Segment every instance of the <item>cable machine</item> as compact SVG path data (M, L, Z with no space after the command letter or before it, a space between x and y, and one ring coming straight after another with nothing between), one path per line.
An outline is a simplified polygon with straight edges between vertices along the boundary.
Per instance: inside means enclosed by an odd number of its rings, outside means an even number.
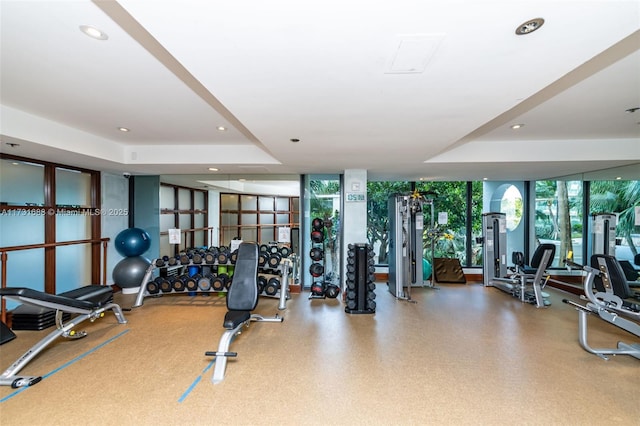
M616 241L616 232L617 218L615 214L611 213L599 213L595 214L592 214L591 225L591 241L589 257L594 254L603 254L610 255L615 257Z
M411 287L424 287L423 270L423 253L424 205L431 205L431 227L433 227L434 210L433 201L416 192L410 195L393 195L389 197L388 204L389 226L389 290L396 298L411 301Z
M482 214L482 226L483 254L484 258L483 265L483 282L484 286L489 286L493 285L492 280L495 278L505 277L507 273L506 246L507 248L506 237L507 230L506 225L506 213L491 212Z

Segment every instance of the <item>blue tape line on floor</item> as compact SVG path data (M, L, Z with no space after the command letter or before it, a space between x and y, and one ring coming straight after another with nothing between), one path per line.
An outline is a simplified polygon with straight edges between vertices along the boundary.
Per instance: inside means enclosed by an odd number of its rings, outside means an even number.
M206 366L201 375L199 375L178 400L179 403L183 402L186 398L192 391L195 387L201 380L203 376L211 367L215 362L215 358Z
M42 376L42 380L47 378L76 362L90 354L94 352L120 337L130 331L128 329L121 332L115 336L102 343L86 352L71 360L61 366ZM14 392L0 399L0 403L4 402L16 395L28 389L29 386L25 387L21 387Z
M186 398L200 381L203 375L214 365L216 358L214 358L204 369L201 375L199 375L178 400L179 403L183 402ZM234 341L237 335L234 335L231 339L229 345Z

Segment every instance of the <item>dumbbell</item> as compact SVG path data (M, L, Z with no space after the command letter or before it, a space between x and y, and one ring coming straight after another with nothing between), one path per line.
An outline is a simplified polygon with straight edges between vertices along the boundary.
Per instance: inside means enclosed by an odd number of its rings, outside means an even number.
M198 285L198 288L202 291L208 291L210 290L212 285L211 281L212 281L210 274L206 274L208 275L201 276L197 281Z
M214 253L208 252L206 254L205 252L204 259L205 263L210 265L215 264L216 259L216 255Z
M198 287L197 280L193 278L195 277L191 277L183 276L185 277L184 279L186 290L190 292L197 291Z
M264 290L266 295L272 296L276 295L280 287L280 282L278 278L274 277L273 277L268 280Z
M279 250L279 254L280 254L282 258L288 258L291 253L291 249L290 248L286 246L282 246Z
M192 260L191 258L193 264L201 264L203 260L203 259L202 255L198 253L194 253L192 256Z
M180 264L183 265L189 265L191 260L187 254L185 253L181 253L179 257Z
M280 263L281 259L280 255L276 252L277 253L272 253L270 254L268 260L267 258L267 263L268 267L276 269Z
M223 291L225 288L225 283L222 277L218 276L214 276L214 277L211 282L213 290L216 291Z
M316 247L311 249L309 254L311 259L314 261L319 261L323 259L324 252L323 251L321 248Z
M230 285L230 281L229 276L227 273L219 273L217 276L218 279L222 282L224 289L228 289Z
M314 277L318 277L322 276L324 272L324 268L322 264L318 263L312 263L309 268L309 270L310 274Z
M184 279L180 276L176 277L174 277L171 281L172 286L173 290L177 292L181 292L185 290L185 288L186 288Z
M322 243L324 240L324 232L315 230L311 232L311 240L315 243Z
M170 257L168 260L168 265L171 266L175 266L180 262L174 257Z
M260 275L259 274L257 283L258 287L258 294L262 294L265 289L267 284L267 279L264 275Z
M158 294L160 290L158 284L154 281L149 281L146 285L147 292L150 294Z
M320 281L319 281L312 283L311 289L311 293L316 296L323 296L325 291L324 283Z
M229 258L230 262L235 265L236 261L237 261L238 251L237 249L230 253Z
M258 263L260 267L264 267L267 263L268 258L269 260L269 255L265 250L264 252L260 252L258 256Z
M331 298L335 298L339 295L340 289L337 285L331 284L329 284L326 288L325 293L326 297Z
M172 291L172 285L170 281L166 278L162 277L157 277L155 280L161 292L166 293L168 293Z
M322 230L324 227L324 222L321 218L317 218L317 217L313 219L311 224L313 229L317 231Z
M220 250L217 255L217 259L219 264L227 264L227 263L229 259L229 252L226 250Z
M164 259L160 258L156 258L158 259L155 259L154 265L159 268L160 268L165 266L165 262Z

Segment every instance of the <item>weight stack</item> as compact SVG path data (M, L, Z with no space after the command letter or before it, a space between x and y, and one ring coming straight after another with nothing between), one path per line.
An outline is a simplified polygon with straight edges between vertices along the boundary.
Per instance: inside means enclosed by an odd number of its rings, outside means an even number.
M376 304L375 300L376 296L374 278L375 269L374 264L374 256L373 249L367 244L349 244L347 253L346 294L346 303L345 312L352 314L370 314L375 313Z

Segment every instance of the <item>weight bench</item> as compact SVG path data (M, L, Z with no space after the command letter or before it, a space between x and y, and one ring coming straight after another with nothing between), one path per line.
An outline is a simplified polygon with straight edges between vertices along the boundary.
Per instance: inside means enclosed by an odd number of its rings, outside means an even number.
M500 277L493 278L490 284L519 298L521 302L528 302L534 304L539 308L548 306L551 303L546 299L550 296L542 291L546 284L549 278L545 271L550 267L555 255L555 246L552 244L540 244L536 249L532 257L530 266L524 265L518 265L518 272L509 277L499 278ZM530 287L531 291L526 290Z
M50 344L60 336L72 339L77 339L87 336L86 332L72 330L79 324L88 319L93 322L97 318L104 316L105 311L112 310L121 325L127 322L119 305L111 302L113 292L110 286L90 285L55 295L27 288L16 287L0 289L0 296L22 303L56 310L56 329L34 345L22 355L6 370L0 376L0 385L15 388L34 385L42 380L42 376L17 376L19 371ZM63 318L64 313L79 314L65 323Z
M258 244L242 242L239 246L232 283L227 293L226 302L228 311L225 315L223 325L226 330L221 337L217 352L207 351L204 355L216 357L212 383L217 384L223 381L228 357L236 357L238 353L228 351L233 338L241 333L243 327L248 327L251 321L272 322L280 322L284 320L276 314L274 317L266 318L258 314L250 313L257 307L258 297Z
M640 305L626 300L629 291L624 274L615 257L603 254L596 254L591 257L591 266L582 266L569 261L565 261L569 267L581 267L587 274L584 280L584 297L588 302L585 306L564 298L563 302L573 306L579 312L578 335L581 347L588 352L607 360L607 355L629 355L640 360L640 343L632 343L618 342L617 348L592 348L587 341L587 314L597 314L599 318L640 338Z

